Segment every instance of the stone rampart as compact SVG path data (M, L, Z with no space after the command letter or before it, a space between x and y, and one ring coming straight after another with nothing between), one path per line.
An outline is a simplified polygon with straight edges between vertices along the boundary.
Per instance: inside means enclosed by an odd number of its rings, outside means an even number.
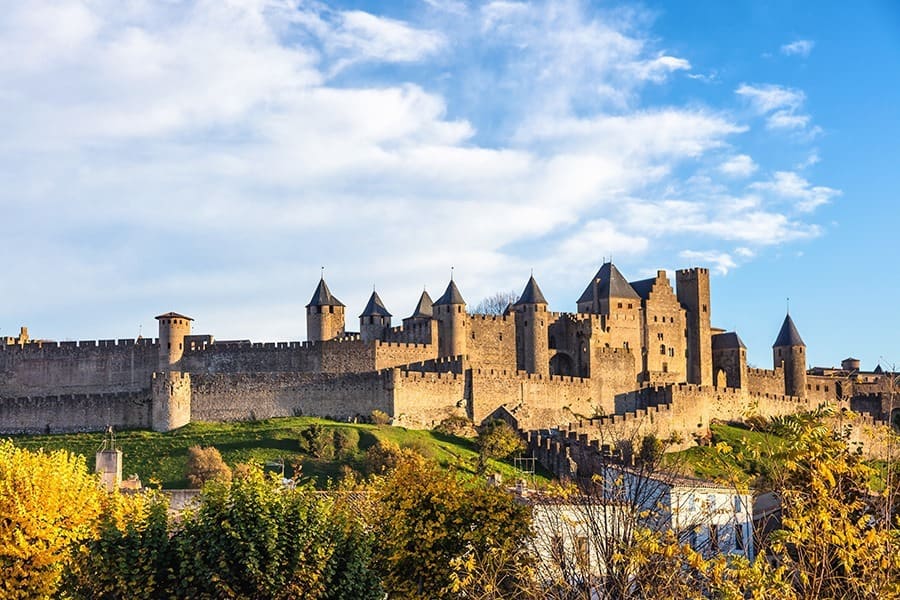
M227 421L264 419L274 417L309 415L323 416L341 420L370 415L375 408L393 416L393 372L389 370L380 372L339 374L325 373L232 373L202 374L192 376L191 420L204 421Z
M319 370L321 362L321 350L318 344L310 344L298 342L262 343L223 343L217 342L210 345L186 350L181 360L181 370L192 373L234 373L257 372L311 372Z
M395 424L416 428L432 428L449 416L467 416L468 401L467 392L467 375L453 372L438 372L404 371L394 369L394 410Z
M151 375L158 363L158 341L151 339L122 339L61 342L35 342L22 345L0 345L0 396L48 396L75 393L79 394L133 392L148 388Z
M427 344L377 341L374 348L375 357L373 370L378 370L395 367L417 362L425 361L437 358L438 349L436 344Z
M105 394L72 394L62 395L0 398L0 434L35 434L104 431L110 424L117 429L149 428L151 424L151 400L150 389L140 391Z
M469 329L468 334L470 338L467 342L467 356L472 364L484 368L508 368L515 367L517 363L515 318L513 316L483 315L469 315Z
M751 392L757 393L780 394L785 394L785 381L783 368L781 366L771 370L767 369L751 368L747 368L747 376L748 380L744 388Z

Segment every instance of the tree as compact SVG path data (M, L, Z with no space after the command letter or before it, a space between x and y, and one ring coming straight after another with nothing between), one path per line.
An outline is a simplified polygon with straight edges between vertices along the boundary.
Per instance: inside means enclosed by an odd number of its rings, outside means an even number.
M814 413L783 418L778 421L779 428L791 435L786 451L779 457L783 468L770 474L772 484L782 501L782 527L771 535L769 548L775 558L791 572L796 597L804 600L823 597L852 599L894 597L900 596L900 539L897 529L878 527L881 512L873 501L877 497L870 486L875 474L872 467L865 464L859 454L850 451L843 435L822 422L828 412L818 411Z
M479 480L467 481L460 479L456 473L443 470L435 463L414 455L406 455L388 475L374 480L373 491L375 500L371 523L379 542L376 553L376 563L391 597L413 599L436 598L452 598L463 590L450 565L481 564L490 557L502 553L511 558L506 571L514 574L516 563L525 559L524 542L529 533L530 508L516 502L506 491L489 487Z
M380 584L368 565L373 538L364 531L356 517L349 513L335 511L332 505L307 486L286 489L257 468L231 484L215 481L203 488L198 509L184 513L182 523L172 540L176 569L173 584L174 595L185 598L353 599L374 600L382 596Z
M70 597L88 599L103 598L152 599L161 597L170 584L169 577L171 550L168 523L168 500L159 492L145 491L138 494L109 494L104 500L97 538L85 541L75 549L72 562L63 578L63 588Z
M517 302L519 295L513 290L508 291L500 291L484 298L468 310L470 314L502 315L509 306Z
M230 482L232 477L231 469L224 461L219 451L214 447L203 447L196 445L188 448L188 460L186 470L186 477L191 487L199 488L209 481L214 480Z
M525 445L519 434L507 422L500 419L495 419L483 425L479 429L476 444L479 450L479 456L477 470L478 474L483 474L487 467L487 459L502 460L521 452L525 449Z
M0 597L9 599L50 597L56 591L63 569L70 560L69 550L73 545L91 538L94 533L103 495L96 477L88 473L83 457L64 451L45 453L41 450L35 452L15 447L10 440L0 441Z

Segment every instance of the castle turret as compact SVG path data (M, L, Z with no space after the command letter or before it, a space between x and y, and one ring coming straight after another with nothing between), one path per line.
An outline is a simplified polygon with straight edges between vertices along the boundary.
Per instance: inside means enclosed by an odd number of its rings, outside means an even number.
M452 278L442 297L433 303L433 316L438 322L439 357L465 355L467 342L466 337L468 326L468 316L466 312L466 304Z
M773 361L775 367L783 366L785 383L785 394L805 398L807 390L806 355L806 346L789 314L787 314L779 333L773 345Z
M359 317L360 321L360 333L362 341L369 341L383 339L384 333L386 329L390 328L392 315L387 310L376 291L373 292L363 312Z
M185 337L190 335L192 318L173 312L169 312L155 317L158 321L159 331L159 364L158 368L159 372L180 371L180 363L184 350Z
M307 319L307 340L313 342L319 342L333 339L343 336L345 329L345 305L333 296L323 278L321 278L310 302L306 307Z
M411 316L403 319L403 330L409 341L428 344L434 343L438 338L438 324L433 318L433 302L429 294L424 289Z
M704 268L690 268L676 271L676 292L678 301L686 311L687 351L687 382L702 385L713 385L712 368L711 325L709 270Z
M533 275L528 281L521 296L514 306L517 331L521 333L517 338L520 346L517 350L518 363L517 368L530 373L549 375L548 322L547 303Z

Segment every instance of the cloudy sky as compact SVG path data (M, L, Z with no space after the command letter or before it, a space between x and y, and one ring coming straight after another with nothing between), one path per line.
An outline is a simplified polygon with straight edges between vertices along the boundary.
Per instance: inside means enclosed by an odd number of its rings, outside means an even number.
M786 297L814 364L831 365L852 354L870 368L879 360L900 363L898 296L900 145L900 8L889 0L842 6L810 2L647 2L406 0L395 2L276 0L0 0L0 210L4 252L0 267L0 336L29 325L32 336L55 339L121 338L155 334L154 315L171 309L193 316L197 332L259 341L304 339L304 310L322 269L332 290L348 307L350 329L374 285L397 320L411 313L422 287L439 296L454 268L456 282L470 304L498 290L521 289L532 269L555 311L568 311L604 258L610 257L630 280L689 266L708 266L713 274L713 324L739 331L757 366L771 366L771 345L785 313Z

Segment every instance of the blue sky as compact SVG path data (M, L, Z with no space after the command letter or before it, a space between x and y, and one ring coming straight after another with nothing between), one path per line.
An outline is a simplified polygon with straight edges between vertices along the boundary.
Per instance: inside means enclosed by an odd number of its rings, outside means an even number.
M324 265L330 288L347 305L351 329L374 284L397 321L411 312L423 285L436 296L444 289L452 265L461 292L471 304L498 290L521 289L532 269L555 311L567 311L606 256L631 280L697 264L712 269L714 325L739 331L756 366L767 366L788 298L812 364L831 365L852 354L870 369L880 360L900 363L896 316L900 170L900 9L895 2L539 2L431 0L396 2L32 0L7 4L0 16L0 210L4 226L0 336L28 325L33 336L54 339L121 338L155 334L154 315L171 309L193 316L197 332L261 341L305 338L304 309Z

